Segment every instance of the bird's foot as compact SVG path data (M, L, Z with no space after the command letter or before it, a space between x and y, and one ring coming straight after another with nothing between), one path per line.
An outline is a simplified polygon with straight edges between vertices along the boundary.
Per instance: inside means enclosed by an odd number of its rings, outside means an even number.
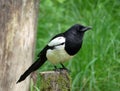
M72 72L70 70L64 67L65 68L60 68L61 71L65 71L64 70L68 72L68 73Z
M55 65L53 70L57 72L60 72L61 70L61 69L56 67Z
M61 72L65 70L65 72L66 70L69 74L71 71L65 67L59 68L58 69L55 65L54 67L55 67L54 71Z
M65 70L69 73L70 73L70 69L69 71L62 63L60 63L62 67L62 68L59 69L64 70Z

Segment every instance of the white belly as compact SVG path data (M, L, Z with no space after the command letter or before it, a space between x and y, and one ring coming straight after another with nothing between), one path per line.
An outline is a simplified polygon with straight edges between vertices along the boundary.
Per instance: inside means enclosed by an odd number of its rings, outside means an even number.
M68 60L74 56L67 55L69 54L64 50L64 45L60 45L62 46L58 46L54 49L53 50L51 49L48 50L46 56L47 54L47 59L53 64L63 63L63 62Z

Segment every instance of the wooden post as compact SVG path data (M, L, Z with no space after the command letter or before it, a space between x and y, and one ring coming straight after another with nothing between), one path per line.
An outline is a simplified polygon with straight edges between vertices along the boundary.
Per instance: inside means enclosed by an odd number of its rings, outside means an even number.
M41 80L40 85L40 91L71 91L71 83L70 79L71 81L69 74L66 70L62 70L60 71L51 71L41 72L40 75Z

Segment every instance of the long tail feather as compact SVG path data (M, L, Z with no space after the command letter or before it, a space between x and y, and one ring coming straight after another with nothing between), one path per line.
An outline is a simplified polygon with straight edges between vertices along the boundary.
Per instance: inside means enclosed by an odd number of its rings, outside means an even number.
M34 62L23 74L23 76L22 74L17 82L18 83L22 81L32 72L38 69L41 65L45 63L46 59L42 60L41 61L39 57L37 60L37 61Z

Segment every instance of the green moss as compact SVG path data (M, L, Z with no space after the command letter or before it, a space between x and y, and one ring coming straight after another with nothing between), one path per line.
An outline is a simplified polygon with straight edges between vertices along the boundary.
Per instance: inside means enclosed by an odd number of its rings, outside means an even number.
M50 73L48 76L48 73L46 78L44 78L42 74L41 79L42 77L41 82L41 87L40 85L41 89L40 87L41 91L43 91L49 89L49 91L54 91L52 90L57 88L58 91L60 90L61 91L70 91L71 87L71 81L69 80L71 80L69 75L65 72L66 73L61 72L63 73L59 72L61 73Z

